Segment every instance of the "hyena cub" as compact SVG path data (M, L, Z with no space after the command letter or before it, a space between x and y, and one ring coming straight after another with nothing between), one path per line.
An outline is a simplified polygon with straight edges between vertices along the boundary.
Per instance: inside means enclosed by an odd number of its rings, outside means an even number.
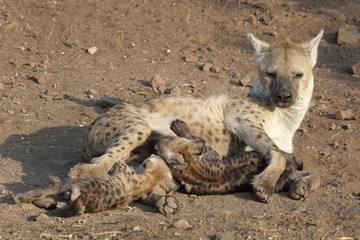
M191 135L187 127L186 123L180 120L176 120L171 123L170 129L179 137L166 137L160 138L155 146L156 153L162 157L169 164L173 176L181 182L185 186L185 190L189 193L198 194L218 194L250 190L253 177L263 171L266 166L266 160L259 152L244 152L225 159L203 141ZM286 167L275 186L275 192L282 191L289 191L290 196L295 199L305 199L311 190L315 190L319 187L320 179L316 173L302 172L302 161L294 155L283 152L286 159Z
M67 201L67 206L55 210L55 215L66 217L74 216L86 212L96 212L128 206L132 201L142 197L147 193L153 191L158 187L165 189L168 193L178 188L178 184L173 181L170 171L163 159L156 155L152 155L143 162L135 171L125 163L121 162L116 163L113 168L112 173L102 178L89 178L85 177L74 179L70 179L64 182L56 183L48 187L40 188L16 195L12 198L17 203L25 202L35 204L36 206L49 209L56 207L56 201L48 195L59 195L60 199ZM168 196L162 196L162 199L155 199L159 201L152 203L162 212L162 208L166 208L168 213L174 213L179 210L176 199Z

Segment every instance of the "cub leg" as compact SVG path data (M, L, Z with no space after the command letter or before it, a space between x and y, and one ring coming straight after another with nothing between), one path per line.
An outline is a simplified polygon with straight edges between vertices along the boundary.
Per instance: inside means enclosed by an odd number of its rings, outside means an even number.
M127 113L119 114L113 117L111 112L102 116L89 126L84 138L84 143L87 155L100 156L91 160L91 164L79 164L71 169L69 175L71 178L86 177L92 177L99 178L105 176L116 161L126 161L129 157L132 150L143 144L151 133L151 128L143 118L138 114L124 111ZM115 107L114 111L121 110L119 107L130 107L125 104L121 104Z

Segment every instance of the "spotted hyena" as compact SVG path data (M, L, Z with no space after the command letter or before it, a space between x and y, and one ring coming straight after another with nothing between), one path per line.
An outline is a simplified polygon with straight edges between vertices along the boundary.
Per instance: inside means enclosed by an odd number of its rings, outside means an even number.
M85 156L92 159L90 164L79 164L71 169L69 176L74 178L87 176L96 177L103 177L117 161L127 161L132 151L142 145L149 139L158 135L165 136L172 136L176 135L170 130L170 123L176 119L181 119L186 122L192 135L201 138L223 157L230 156L243 151L246 144L264 156L268 163L265 169L255 177L251 187L260 201L268 202L275 189L276 184L286 167L286 159L283 152L292 153L292 139L306 112L313 92L313 78L312 69L315 65L317 60L317 49L324 31L321 31L315 38L306 43L300 44L287 40L269 44L256 38L252 34L248 35L257 53L258 80L247 98L233 98L223 95L214 96L202 99L197 99L189 97L164 97L153 99L141 104L120 103L94 121L88 128L84 137Z
M168 193L178 188L178 184L173 181L171 173L167 165L161 157L154 155L150 155L135 171L124 162L117 162L107 176L100 178L93 178L85 177L66 180L68 181L56 183L50 186L36 189L23 193L16 194L12 199L17 203L24 203L22 202L32 203L40 207L49 209L56 207L57 201L52 197L48 195L59 195L60 199L66 201L67 205L61 208L55 209L55 215L66 217L74 216L86 212L97 212L126 206L134 200L143 197L147 193L155 191L159 188ZM167 213L174 213L179 210L177 200L170 196L165 196L163 192L162 195L155 199L153 205L157 207L160 212Z
M157 142L155 146L155 152L165 160L170 167L173 177L180 181L185 187L186 192L194 194L219 194L243 191L251 189L251 184L253 176L263 171L266 166L266 160L260 153L252 151L239 153L233 156L225 158L221 156L202 140L192 135L184 122L180 120L176 120L171 123L170 129L178 136L161 137ZM320 179L316 173L302 172L303 161L293 154L283 152L286 159L286 166L285 170L281 175L275 186L275 192L282 191L289 191L289 195L295 199L305 199L309 194L311 190L315 190L319 187Z

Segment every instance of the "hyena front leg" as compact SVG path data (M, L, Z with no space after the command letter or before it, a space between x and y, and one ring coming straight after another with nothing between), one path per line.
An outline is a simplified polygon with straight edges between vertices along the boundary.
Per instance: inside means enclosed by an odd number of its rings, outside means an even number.
M71 169L69 175L71 178L86 177L92 177L99 178L105 176L116 161L126 161L129 157L132 150L143 144L151 133L151 128L143 118L139 114L124 111L124 113L113 116L109 113L102 116L89 126L84 139L84 144L88 155L96 156L91 160L91 164L79 164ZM121 110L116 105L115 110Z
M267 167L258 175L254 176L252 184L253 190L260 201L265 202L269 202L273 193L274 193L275 185L281 175L284 171L286 166L286 159L281 151L269 137L262 128L261 124L246 119L242 119L237 122L235 126L231 129L236 136L243 141L248 145L258 152L264 156L267 163Z

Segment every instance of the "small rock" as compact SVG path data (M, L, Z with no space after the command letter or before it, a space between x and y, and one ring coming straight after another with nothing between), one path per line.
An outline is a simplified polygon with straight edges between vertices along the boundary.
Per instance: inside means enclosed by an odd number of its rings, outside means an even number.
M35 218L36 221L45 221L49 219L49 216L45 215L47 214L42 213L36 217Z
M177 96L181 94L181 91L179 87L178 86L174 86L174 87L170 89L170 94L173 95Z
M159 76L160 75L155 74L152 78L150 82L150 84L155 92L162 93L164 93L165 87L166 84L164 79Z
M239 85L241 86L245 86L249 85L250 81L251 81L250 77L247 76L239 80Z
M330 127L329 126L329 130L335 130L337 126L335 125L337 124L332 123Z
M0 82L0 90L3 90L4 89L4 85Z
M275 31L270 31L269 34L269 36L274 36L274 37L278 36L278 33L274 30Z
M141 231L141 230L140 226L136 225L138 226L134 226L132 229L132 231Z
M234 239L234 238L233 234L229 233L217 233L219 234L215 234L213 237L214 240L230 240Z
M339 111L335 113L335 118L338 120L343 120L348 119L350 120L354 118L353 111L352 113L351 109L349 109L345 110Z
M210 47L207 47L207 49L210 53L211 52L215 51L215 48L212 46L208 46Z
M218 66L211 66L210 69L211 72L215 73L219 73L221 70L222 69Z
M250 15L245 19L245 23L247 23L251 25L253 25L257 24L257 19L254 15Z
M360 35L355 25L345 25L341 27L340 27L338 31L337 42L337 44L341 45L344 44L351 45L355 45L360 44Z
M360 61L359 61L353 65L349 68L349 73L355 75L360 75Z
M45 72L41 77L37 78L36 77L36 82L41 85L46 83L47 81L48 83L49 77L49 76L47 72Z
M210 63L205 63L202 68L203 71L205 72L209 72L212 66Z
M97 47L95 46L93 47L89 47L91 48L87 49L87 52L90 54L95 54L96 50L97 52Z
M331 146L335 148L339 147L340 145L340 143L336 141L332 143Z
M95 96L95 97L99 95L99 94L96 90L90 89L92 90L88 90L87 93L89 95Z
M224 77L220 74L217 74L213 76L215 77L213 78L218 79L222 79Z
M192 55L187 55L189 56L185 56L184 59L186 62L197 62L198 60L198 58L196 56Z
M190 228L190 226L189 222L184 219L178 219L180 220L176 220L173 224L174 227L178 229L185 229Z

